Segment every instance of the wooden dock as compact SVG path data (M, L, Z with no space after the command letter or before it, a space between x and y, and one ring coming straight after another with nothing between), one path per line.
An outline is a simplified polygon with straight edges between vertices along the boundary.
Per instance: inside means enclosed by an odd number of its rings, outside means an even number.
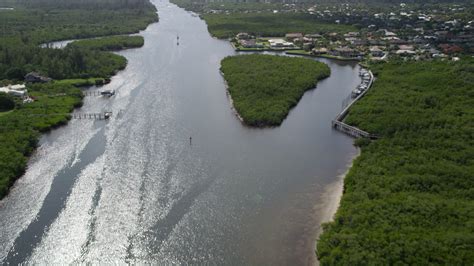
M72 119L88 119L101 120L105 120L109 119L112 115L112 112L105 112L101 113L72 113L71 116Z
M351 102L347 106L344 102L345 107L336 117L332 122L332 127L339 131L340 131L350 136L357 138L364 138L377 139L378 137L374 135L355 127L349 125L343 122L344 119L347 115L351 106L365 95L371 87L373 83L374 79L373 73L369 70L368 72L370 76L370 80L366 90L365 90Z
M72 114L66 113L42 114L30 114L27 116L59 116L57 115L70 116L72 120L73 119L83 119L102 120L107 120L111 118L112 116L112 112L103 112L101 113L70 113Z
M370 133L344 123L336 120L332 120L332 125L335 129L340 131L346 134L356 138L372 138Z
M83 95L86 96L103 96L110 97L114 95L115 95L115 90L103 90L105 91L93 90L90 91L86 90L88 91L83 91Z

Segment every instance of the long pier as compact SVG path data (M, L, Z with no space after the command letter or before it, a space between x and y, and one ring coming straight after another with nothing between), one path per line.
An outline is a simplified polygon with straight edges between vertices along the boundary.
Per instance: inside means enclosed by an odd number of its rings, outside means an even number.
M88 119L101 120L105 120L109 119L112 115L112 112L105 112L101 113L72 113L71 116L72 119Z
M346 106L336 117L332 122L332 127L346 134L356 138L364 138L377 139L378 137L374 135L355 127L349 125L343 122L344 118L346 117L349 112L349 110L355 102L356 102L364 96L372 86L374 79L373 73L369 70L368 72L370 76L370 80L366 90L365 90Z
M70 113L72 114L67 113L63 113L43 114L29 114L29 116L55 116L60 115L69 116L73 119L83 119L102 120L107 120L112 117L112 112L103 112L101 113Z
M110 97L114 95L115 95L115 90L106 90L102 91L96 90L86 90L88 91L83 91L83 95L86 96L105 96Z

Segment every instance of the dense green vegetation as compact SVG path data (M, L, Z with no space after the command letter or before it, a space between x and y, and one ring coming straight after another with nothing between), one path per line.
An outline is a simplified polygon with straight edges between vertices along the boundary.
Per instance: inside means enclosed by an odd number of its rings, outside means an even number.
M246 124L253 126L273 126L280 125L287 115L292 107L296 105L306 90L314 88L318 80L328 77L330 74L330 70L328 66L322 63L310 59L302 58L278 56L256 54L227 57L221 61L221 69L228 84L228 89L233 101L234 107L243 119Z
M246 0L245 2L240 0L226 0L216 1L212 2L208 0L173 0L172 2L177 4L192 7L212 6L217 10L219 5L226 5L231 6L231 4L240 5L255 5L261 8L260 6L269 5L267 6L274 5L292 4L301 5L309 5L319 4L317 5L326 4L337 5L350 3L351 4L358 4L381 5L397 5L401 3L412 4L427 4L450 3L471 3L471 0L306 0L294 1L290 2L285 0L270 0L266 1L256 0Z
M208 25L209 32L214 36L220 38L226 38L233 37L240 32L246 32L254 34L258 36L283 36L287 33L292 32L312 33L345 32L354 31L358 30L354 26L348 25L331 24L318 21L316 17L309 14L297 13L279 13L275 14L271 13L234 13L230 14L206 14L202 16Z
M106 77L112 75L118 70L123 69L127 63L125 58L116 54L108 53L87 49L83 49L75 47L67 47L64 49L56 49L40 48L35 46L23 47L14 47L7 47L0 56L0 79L22 80L25 74L34 71L40 72L54 79L77 78L100 77Z
M13 97L5 93L1 92L0 93L0 112L3 112L11 110L15 107L15 103Z
M144 29L151 23L157 21L156 9L152 7L145 9L129 9L125 8L109 10L110 9L94 9L80 8L76 9L42 8L26 8L21 6L12 11L1 11L0 21L2 26L0 33L0 38L6 38L2 44L3 46L13 42L17 44L32 44L36 45L45 42L68 39L77 39L94 37L99 36L137 33L139 30Z
M141 36L110 36L108 37L92 39L80 40L71 43L67 46L74 47L85 48L93 50L110 51L115 51L130 48L135 48L140 47L144 45L144 38Z
M438 264L443 265L473 265L474 259L474 58L464 58L461 62L436 61L428 62L395 62L373 67L378 79L365 97L352 108L346 122L362 129L381 136L380 140L358 142L362 147L362 153L356 160L345 180L343 197L334 221L324 226L324 231L319 240L317 253L323 265L361 265L365 264L384 265L402 264L415 265Z
M221 11L244 12L252 11L263 12L273 12L273 10L280 9L282 8L282 4L278 3L251 2L234 2L230 1L208 2L203 1L181 0L171 0L171 2L187 10L202 13L208 13L211 11Z
M45 85L33 85L29 87L29 94L37 100L34 103L24 104L17 103L17 107L12 111L0 116L0 199L6 194L8 189L17 177L23 173L26 166L27 158L35 148L39 134L37 133L46 131L53 127L66 123L73 108L81 105L82 92L73 86L59 85L53 83Z
M14 6L15 10L0 10L0 22L2 26L0 30L0 83L3 85L11 83L22 82L25 74L33 70L57 80L46 84L28 84L29 95L36 100L32 103L23 103L19 98L14 98L14 109L7 112L0 112L0 198L6 195L8 189L24 171L28 157L34 149L40 133L67 122L72 109L81 105L82 92L74 86L102 84L112 75L126 66L126 58L103 50L112 50L143 45L143 39L137 36L131 37L122 36L82 41L62 49L41 48L40 44L58 40L135 33L157 20L156 9L146 0L24 0L18 1L0 0L0 6ZM11 102L1 94L2 110L9 110ZM4 97L7 108L3 108Z
M54 81L55 84L60 85L71 85L76 87L80 87L96 85L102 85L108 82L103 78L85 78L83 79L65 79Z
M22 5L16 2L16 9L12 11L1 11L0 21L2 27L0 34L0 79L21 79L24 74L31 71L38 71L57 79L70 78L80 78L113 75L112 69L119 69L124 67L126 62L123 57L107 53L74 47L67 49L41 49L38 44L57 40L86 38L107 35L113 35L133 33L145 28L149 24L157 20L156 11L154 7L147 5L135 8L128 4L141 1L121 1L117 0L105 1L96 1L105 7L96 9L88 5L88 1L76 1L68 0L64 1L44 0L46 7L38 6L36 1L21 1ZM135 44L139 40L133 36L131 43ZM109 4L115 8L108 8ZM60 1L61 5L55 5ZM31 4L34 8L29 7Z
M145 11L149 9L155 7L147 0L18 0L17 3L23 6L31 8L38 8L61 9L73 9L77 8L93 10L98 9L107 10L105 9L112 10L135 9ZM1 0L0 2L6 2L15 3L11 0Z

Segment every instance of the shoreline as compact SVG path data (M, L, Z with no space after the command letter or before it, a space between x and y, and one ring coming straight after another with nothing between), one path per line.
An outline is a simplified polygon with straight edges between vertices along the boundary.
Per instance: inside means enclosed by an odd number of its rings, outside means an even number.
M340 206L341 202L344 192L344 188L345 180L348 174L352 168L355 160L361 155L361 149L357 147L357 152L347 164L347 169L342 173L336 176L336 180L328 185L326 187L321 197L323 201L319 203L326 207L322 208L320 223L314 235L313 240L313 249L315 256L315 265L319 265L319 259L317 253L317 245L320 236L323 232L323 224L333 222L336 214Z
M319 218L316 222L317 224L312 239L313 239L312 243L313 259L310 260L310 264L319 265L319 259L317 255L317 245L320 236L323 232L323 224L334 221L334 218L340 206L344 191L345 178L353 167L354 162L361 154L361 149L356 147L356 152L355 154L346 165L346 170L342 173L337 175L334 181L326 186L319 202L314 204L314 208L321 210ZM231 109L236 117L241 121L244 126L247 126L245 122L233 105L233 100L230 94L228 84L225 78L225 74L220 70L219 71L224 81L226 89L226 93ZM300 57L313 57L325 58L330 60L350 62L356 60L341 60L336 58L326 57L321 57L308 54L293 54L283 51L287 54Z
M0 203L4 199L8 197L11 191L18 181L24 176L28 169L30 160L36 153L41 144L41 140L44 135L54 130L62 127L67 126L72 119L72 115L75 111L79 110L83 107L84 101L84 96L82 96L80 100L79 104L71 106L71 110L69 112L66 117L66 121L62 121L55 124L49 125L46 129L42 130L38 130L38 135L36 141L36 145L33 149L31 153L25 156L26 162L25 166L22 170L20 174L12 179L11 184L8 186L4 195L0 195ZM47 49L47 45L61 42L65 42L72 43L82 39L70 39L68 40L53 41L49 42L40 44L40 48ZM126 69L128 62L126 62L125 67L120 69L116 69L113 74L107 77L102 77L97 79L109 80L119 73L121 71ZM137 31L128 35L124 34L123 36L135 36L150 26L150 25L158 22L158 18L156 21L149 24L143 29ZM77 85L71 84L77 88L88 90L96 85L95 84L83 85L75 86ZM133 49L137 49L142 48L144 44L139 47L127 48L111 51L103 51L116 54L116 53L124 50ZM91 39L101 38L116 35L104 35L102 36L97 36ZM111 82L105 82L100 85L106 85ZM45 48L41 46L46 45Z
M351 58L336 56L322 54L318 55L313 54L306 52L301 52L298 50L289 50L284 52L287 54L292 55L296 55L309 57L318 58L322 58L335 60L349 62L361 62L362 60L355 58Z
M247 125L244 120L240 115L237 110L236 110L234 106L232 97L229 91L229 87L227 82L226 80L223 72L219 70L220 73L222 78L223 78L224 84L226 88L226 93L228 100L230 104L231 109L236 117L238 118L243 125L247 126Z
M346 171L336 176L337 180L328 185L326 190L323 194L323 198L325 198L330 204L326 207L322 216L322 223L332 222L336 213L339 208L343 193L344 183L345 179L349 172L352 168L355 160L361 155L361 149L357 147L357 152L351 160L347 165Z

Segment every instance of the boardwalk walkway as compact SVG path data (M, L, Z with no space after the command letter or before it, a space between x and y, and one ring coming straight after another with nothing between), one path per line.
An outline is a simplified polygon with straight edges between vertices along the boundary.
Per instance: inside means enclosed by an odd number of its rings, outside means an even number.
M365 138L376 139L377 136L369 133L358 128L349 125L343 122L344 118L346 117L349 112L349 110L353 104L363 97L369 90L372 86L374 79L373 73L369 70L368 72L370 76L370 80L366 90L365 90L346 106L336 117L332 122L332 127L344 133L356 138Z

